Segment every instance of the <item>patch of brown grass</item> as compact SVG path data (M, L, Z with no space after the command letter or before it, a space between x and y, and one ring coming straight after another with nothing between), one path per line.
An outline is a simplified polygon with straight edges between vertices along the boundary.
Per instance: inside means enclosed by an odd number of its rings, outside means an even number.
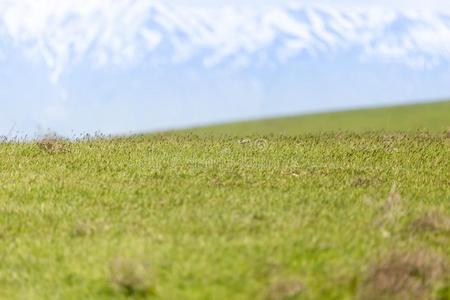
M63 139L53 135L48 135L50 136L46 136L37 142L38 147L46 152L50 154L55 154L68 152L68 149L67 145Z
M170 138L169 137L167 134L163 133L158 133L154 135L153 138L156 141L166 141Z
M358 292L358 299L370 300L397 299L415 299L420 300L431 299L433 287L442 282L448 279L449 268L446 262L442 257L432 253L424 251L419 251L415 252L393 252L371 266L365 279L359 287Z
M147 263L137 260L122 258L115 258L110 265L110 271L111 281L115 289L123 292L129 295L146 295L155 293L155 288L153 275Z
M437 212L431 212L415 220L411 224L411 228L413 232L427 232L425 231L433 232L450 233L450 216Z
M282 280L279 280L272 283L269 288L266 298L268 300L283 300L292 299L297 296L301 294L305 289L305 287L303 283L295 279L286 279Z
M377 178L366 176L358 176L352 179L351 186L356 187L366 187L373 186L379 184L379 180Z
M83 237L92 235L95 233L96 229L94 225L94 224L87 222L77 221L74 225L72 229L71 235L74 237Z

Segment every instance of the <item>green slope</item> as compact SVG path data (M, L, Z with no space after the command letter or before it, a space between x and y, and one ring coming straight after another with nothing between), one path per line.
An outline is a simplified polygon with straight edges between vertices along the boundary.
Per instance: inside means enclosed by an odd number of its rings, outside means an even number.
M386 131L412 131L423 130L435 132L441 132L447 130L450 126L450 101L381 108L317 114L291 117L252 121L197 128L189 130L197 134L223 134L238 135L261 134L283 134L292 135L304 133L310 133L340 131L360 132L385 130Z
M169 134L72 141L49 139L31 143L0 142L0 299L81 299L85 300L112 299L275 299L450 299L450 182L448 178L450 135L438 131L448 130L450 102L425 105L318 115L213 127L193 131L236 134L280 132L290 134L341 129L359 131L371 129L399 131L410 131L422 128L439 133L327 133L298 136L260 136L248 137L211 135Z

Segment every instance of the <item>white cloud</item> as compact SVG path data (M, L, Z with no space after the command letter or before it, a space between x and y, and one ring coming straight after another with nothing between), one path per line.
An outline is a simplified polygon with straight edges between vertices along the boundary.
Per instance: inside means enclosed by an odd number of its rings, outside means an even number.
M51 78L55 83L63 72L80 62L87 61L99 67L110 64L125 66L132 64L152 55L170 57L174 63L200 57L206 67L213 67L225 63L244 68L264 58L270 63L283 63L302 52L317 55L326 55L331 52L359 49L362 57L405 64L415 68L428 68L450 59L450 19L432 10L449 6L443 2L435 1L428 6L429 12L419 11L421 1L408 1L410 10L404 13L398 12L386 2L384 7L374 7L383 2L373 2L371 6L358 6L356 1L339 1L340 5L325 0L321 1L322 5L311 5L312 1L302 1L300 5L287 7L268 0L264 8L256 10L246 5L254 2L225 2L220 6L198 2L196 6L186 5L193 2L179 0L171 4L156 0L106 0L88 1L80 5L78 0L3 0L0 4L0 32L33 59L44 61L51 72Z
M450 11L450 2L446 0L394 0L396 1L388 0L318 0L221 0L220 2L208 0L171 0L171 3L187 6L198 6L214 8L229 6L240 6L264 8L268 8L281 5L314 5L321 4L331 6L337 6L341 8L358 7L369 7L367 6L379 7L402 10L418 10L423 11L425 10Z

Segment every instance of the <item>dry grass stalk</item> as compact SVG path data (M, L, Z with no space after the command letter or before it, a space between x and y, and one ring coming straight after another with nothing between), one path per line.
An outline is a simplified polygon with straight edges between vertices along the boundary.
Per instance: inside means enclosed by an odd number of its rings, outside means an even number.
M388 196L384 202L381 206L379 214L375 221L375 226L380 227L384 232L384 225L391 223L396 220L401 216L402 212L402 200L401 195L397 191L395 183L389 192Z

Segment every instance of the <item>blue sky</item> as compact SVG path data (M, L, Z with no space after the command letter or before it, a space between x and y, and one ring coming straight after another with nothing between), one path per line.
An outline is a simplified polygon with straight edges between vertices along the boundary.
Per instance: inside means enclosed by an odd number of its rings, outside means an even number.
M176 0L171 2L143 0L102 0L85 2L82 7L77 0L1 0L0 9L0 135L31 135L42 134L49 130L68 136L96 131L108 134L148 131L251 118L423 101L450 97L450 1L444 1L304 1L246 0L236 1Z

